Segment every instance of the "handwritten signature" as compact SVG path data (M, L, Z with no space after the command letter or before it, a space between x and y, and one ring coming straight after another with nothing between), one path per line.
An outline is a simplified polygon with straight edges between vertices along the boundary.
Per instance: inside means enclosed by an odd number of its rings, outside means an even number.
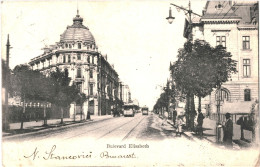
M29 158L33 160L39 159L50 160L70 160L85 159L89 159L93 158L92 152L86 153L82 152L81 154L77 154L61 155L57 154L57 151L55 154L55 151L57 147L56 145L53 145L49 151L45 151L44 153L40 152L40 150L36 147L33 152L32 154L23 157L29 159ZM125 158L127 159L136 158L138 157L134 154L136 153L125 154L121 154L115 155L116 154L111 154L107 151L104 151L99 154L99 156L100 158L105 159L112 159L118 158L120 159Z
M53 145L50 151L46 151L45 154L41 155L37 147L34 150L32 154L28 156L24 156L24 158L32 158L33 160L37 159L42 158L45 160L49 160L53 159L58 160L70 160L81 159L92 158L92 152L90 152L87 154L83 152L81 153L83 154L69 155L59 155L55 154L56 146L57 145Z

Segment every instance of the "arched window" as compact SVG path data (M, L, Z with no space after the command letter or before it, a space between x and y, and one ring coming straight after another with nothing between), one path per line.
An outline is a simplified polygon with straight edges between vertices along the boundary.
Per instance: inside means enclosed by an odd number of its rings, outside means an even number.
M228 90L226 89L220 89L222 90L216 91L215 96L215 100L218 101L216 100L225 101L230 101L230 96L229 98L230 95Z
M244 101L251 101L251 90L249 89L245 89L244 92Z
M78 43L78 49L81 49L81 43Z

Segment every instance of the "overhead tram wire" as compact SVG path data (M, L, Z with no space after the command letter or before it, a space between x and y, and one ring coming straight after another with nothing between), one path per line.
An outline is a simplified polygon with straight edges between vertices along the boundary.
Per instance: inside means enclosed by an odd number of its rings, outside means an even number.
M222 4L222 5L226 2L225 6L223 7L221 11L217 14L217 13L213 15L213 19L217 18L217 17L221 15L219 14L222 14L223 9L230 3L226 1L225 0ZM231 6L230 8L224 15L222 19L229 13L232 8ZM213 24L209 25L209 28L212 28L213 25L211 25ZM230 15L228 19L231 17ZM236 4L235 2L234 5ZM236 10L237 10L237 9L236 8ZM235 12L235 11L234 10L234 12Z
M239 8L240 6L239 6L233 11L236 12ZM231 17L230 15L228 19Z
M220 15L225 7L226 7L229 2L225 1L222 3L222 7L225 2L227 3L225 5L217 15L217 13L213 15L213 19L217 18L219 15L220 17ZM209 29L210 28L214 25L209 25Z

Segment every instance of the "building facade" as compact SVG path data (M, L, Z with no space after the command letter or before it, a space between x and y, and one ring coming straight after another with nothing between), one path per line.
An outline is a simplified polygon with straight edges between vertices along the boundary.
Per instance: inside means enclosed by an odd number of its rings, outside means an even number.
M211 95L203 99L202 104L204 104L204 112L216 112L217 99L220 98L221 103L220 112L243 113L249 113L252 105L258 98L258 31L258 2L248 1L250 2L236 1L208 1L203 12L201 17L196 17L192 19L192 39L204 40L214 47L221 44L226 50L232 54L232 59L237 61L237 73L233 74L229 81L223 84L220 91L214 90ZM190 32L186 29L190 28L186 25L184 29L184 36L187 37Z
M83 25L83 20L78 13L74 19L73 17L73 23L71 26L67 26L66 30L60 35L60 41L55 44L45 48L43 54L32 59L31 59L29 63L33 70L39 70L46 74L57 67L63 71L67 70L70 78L77 86L81 92L86 94L87 100L83 106L83 114L85 114L89 111L93 115L103 115L110 114L112 110L117 109L122 103L122 97L119 90L121 86L119 81L119 77L113 66L107 60L107 55L103 55L98 51L98 47L94 38L88 27ZM70 108L70 117L80 112L80 105L73 103Z

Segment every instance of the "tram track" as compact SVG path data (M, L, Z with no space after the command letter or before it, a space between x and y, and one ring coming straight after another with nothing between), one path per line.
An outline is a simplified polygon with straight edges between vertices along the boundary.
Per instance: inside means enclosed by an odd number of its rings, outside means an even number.
M106 133L100 137L99 136L98 140L102 138L103 138L109 134L110 134L123 126L124 126L135 120L136 119L133 119L117 127ZM143 117L138 123L137 125L132 128L122 140L122 141L128 137L132 132L142 121L145 117ZM137 119L140 117L136 118Z
M140 119L140 117L136 117L132 119L126 122L125 121L122 125L122 122L120 122L116 125L115 125L113 129L109 130L108 128L108 132L107 132L96 138L96 140L99 140L104 138L108 135L110 135L117 130L121 128L138 119ZM75 138L86 135L88 133L93 132L97 130L99 130L103 128L108 127L108 124L107 124L100 126L83 132L79 134L71 136L62 140L61 142L63 142L69 140L73 140L73 138ZM126 137L130 137L129 136L134 130L146 117L142 117L140 121L138 121L137 125L136 125L132 128L131 129L123 138L122 141L126 139L128 138ZM92 136L90 135L90 137L94 137Z
M146 117L143 117L138 123L138 124L131 129L129 133L128 131L128 133L122 140L122 141L126 140L135 129Z

